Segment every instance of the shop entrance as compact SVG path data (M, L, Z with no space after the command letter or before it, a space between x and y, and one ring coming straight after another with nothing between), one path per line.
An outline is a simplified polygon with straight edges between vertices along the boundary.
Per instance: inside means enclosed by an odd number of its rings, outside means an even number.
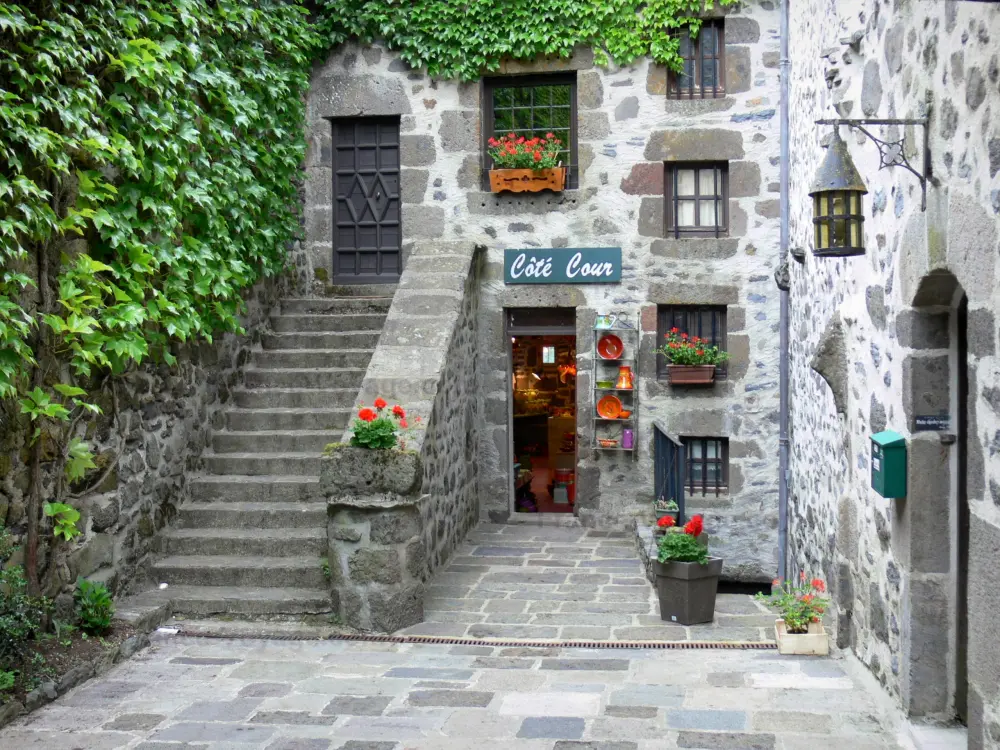
M513 484L511 501L513 513L573 513L576 493L576 440L577 414L575 309L555 308L533 309L518 308L506 310L509 351L509 378L511 416L510 441Z

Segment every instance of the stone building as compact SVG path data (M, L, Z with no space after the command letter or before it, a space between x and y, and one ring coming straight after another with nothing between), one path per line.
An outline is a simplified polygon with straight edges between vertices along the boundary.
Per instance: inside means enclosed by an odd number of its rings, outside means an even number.
M791 410L790 555L792 572L823 573L834 583L839 646L852 649L911 716L968 723L968 748L1000 747L1000 635L995 618L1000 604L994 578L1000 547L1000 365L998 357L1000 190L1000 8L988 3L805 0L791 3L790 247L804 249L804 263L791 262ZM821 118L925 118L927 122L930 172L924 209L920 179L901 167L880 170L876 144L845 126L839 127L869 192L864 200L866 255L842 259L814 257L811 186L832 127L815 124ZM906 498L887 500L871 489L871 435L889 428L907 439ZM905 154L922 171L923 127L872 125L871 134L890 142L905 138Z
M590 50L580 50L570 59L504 63L496 75L471 83L433 80L379 46L343 45L316 67L308 103L309 148L306 190L306 245L315 279L338 286L400 282L359 400L396 397L427 415L432 409L426 385L437 383L438 367L476 367L476 457L479 519L517 522L535 517L515 504L515 484L531 450L518 443L514 393L521 365L512 363L521 335L558 338L560 360L538 364L575 368L575 397L563 403L564 429L553 428L571 455L573 504L553 490L551 499L592 527L626 528L651 510L657 430L688 444L688 455L710 482L687 488L686 513L703 512L729 578L769 581L776 569L777 299L771 279L778 259L777 13L772 2L749 2L735 12L710 20L693 52L701 56L693 87L682 91L665 69L644 59L625 67L600 68ZM619 373L594 359L595 316L616 313L626 316L638 341L634 452L596 450L601 435L623 440L595 418L595 384ZM568 142L569 185L561 192L493 194L488 189L486 140L513 126L521 132L555 130ZM505 283L505 249L543 254L556 248L621 248L620 284L523 284ZM678 321L714 340L732 355L724 373L709 387L671 387L653 350L669 323ZM427 347L446 346L438 316L458 308L466 286L464 272L476 247L486 248L477 278L476 345L459 361L428 358ZM685 212L675 223L668 194L678 199L692 174L702 181L706 210L699 232ZM530 98L533 121L521 122L516 109ZM720 212L707 220L713 200Z

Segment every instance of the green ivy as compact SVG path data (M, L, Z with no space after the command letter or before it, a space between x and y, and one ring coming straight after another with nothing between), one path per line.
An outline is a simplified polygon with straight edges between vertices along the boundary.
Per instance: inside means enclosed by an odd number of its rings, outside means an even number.
M674 69L680 69L679 41L683 31L699 32L706 0L477 0L320 0L323 31L332 46L353 38L365 41L381 40L413 68L425 67L433 78L475 80L485 72L496 71L504 58L525 60L544 56L569 57L577 46L593 47L598 64L627 64L645 55ZM732 6L740 0L716 0L720 7Z

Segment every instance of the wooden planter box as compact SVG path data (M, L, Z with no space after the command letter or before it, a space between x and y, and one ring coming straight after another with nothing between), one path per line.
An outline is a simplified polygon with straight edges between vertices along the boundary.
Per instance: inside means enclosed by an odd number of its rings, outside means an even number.
M784 619L777 619L775 625L776 638L778 645L779 654L790 655L811 655L824 656L829 654L829 640L822 623L810 623L807 633L797 634L788 633L785 628Z
M667 366L668 375L671 385L687 385L710 384L714 382L716 365L702 365L698 366L684 365L675 365L671 364Z
M723 559L711 557L705 565L689 562L674 562L662 563L654 560L654 567L661 620L686 625L712 622L714 618L714 611L719 577L723 566Z
M489 171L491 192L496 193L503 191L520 192L538 192L545 190L561 191L565 188L567 167L557 167L548 169L535 170L525 169L494 169Z

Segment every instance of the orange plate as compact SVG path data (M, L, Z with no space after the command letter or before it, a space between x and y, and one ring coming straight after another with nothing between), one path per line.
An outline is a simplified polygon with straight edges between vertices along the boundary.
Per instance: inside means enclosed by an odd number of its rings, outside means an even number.
M617 419L622 411L622 403L616 396L609 394L603 397L598 401L596 409L599 416L608 419Z
M624 347L620 338L613 334L606 334L599 340L597 348L598 354L604 359L614 360L620 358L623 352Z

